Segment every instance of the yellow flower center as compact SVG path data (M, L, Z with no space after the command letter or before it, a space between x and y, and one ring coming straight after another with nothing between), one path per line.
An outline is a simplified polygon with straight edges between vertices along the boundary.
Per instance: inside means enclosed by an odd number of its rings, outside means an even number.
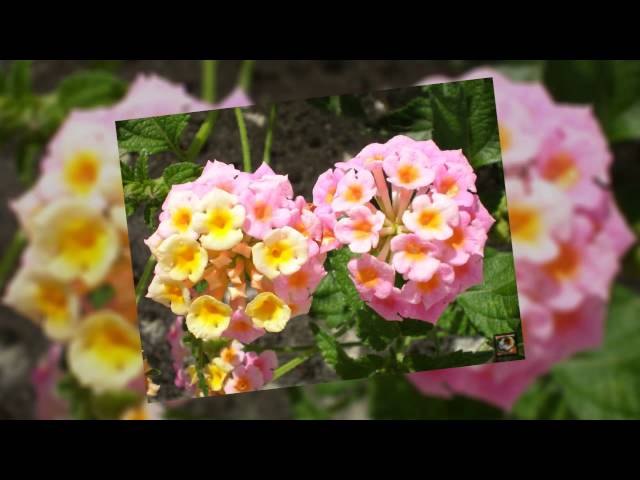
M335 185L331 187L330 187L327 192L325 198L325 202L327 203L331 203L334 197L336 191L336 187Z
M535 208L515 205L509 208L509 217L511 233L514 239L526 242L534 242L539 236L541 229L541 224L539 212Z
M363 285L368 288L372 288L378 283L379 279L377 270L374 268L369 266L361 268L356 271L356 278L357 282Z
M225 208L218 208L211 211L209 215L208 222L209 231L215 236L222 237L226 236L233 227L233 217L231 212Z
M67 313L67 297L64 289L58 283L51 281L43 281L38 286L38 290L36 298L36 304L39 310L48 318L64 318Z
M74 193L82 195L87 193L95 186L100 170L100 163L97 155L91 151L79 151L66 163L64 171L64 179Z
M411 184L419 178L419 171L416 166L409 163L405 163L398 168L397 172L397 176L401 183L406 184Z
M440 213L437 210L425 209L420 212L418 218L418 222L423 228L432 229L438 229L441 225L442 221Z
M570 245L562 243L557 257L552 261L544 265L543 268L550 276L560 281L569 279L575 276L579 269L580 263L580 256L578 251Z
M350 202L360 202L363 196L363 190L361 185L356 183L352 183L354 184L349 185L345 192L345 199Z
M431 292L437 288L439 286L440 282L439 278L437 275L433 275L433 276L430 280L423 282L418 282L418 288L422 293L427 294Z
M101 254L106 246L106 233L102 225L96 223L93 219L78 218L69 221L61 229L58 235L58 245L60 254L70 263L83 266L89 265L99 259Z
M235 389L239 392L245 392L250 390L250 383L246 377L242 376L237 379L235 385Z
M180 303L180 304L184 303L183 293L181 288L178 284L167 283L165 286L165 296L170 302L175 303Z
M359 219L353 222L353 226L354 234L356 239L360 240L368 238L371 234L371 230L373 225L366 219Z
M506 152L512 145L512 135L510 129L500 124L499 129L499 133L500 145L502 152Z
M206 324L214 328L217 328L225 322L226 322L229 316L229 309L225 304L210 302L203 302L198 313L198 318Z
M195 269L198 265L200 261L200 253L195 246L183 244L177 247L175 253L175 263L179 269L184 270L191 271Z
M270 265L275 266L287 263L293 259L294 254L293 249L290 243L286 240L280 240L266 246L266 260Z
M459 193L459 188L455 178L449 175L447 175L440 181L438 191L441 193L445 194L450 197L454 197Z
M175 227L179 232L184 233L189 227L191 223L192 217L191 210L187 207L180 207L173 213L172 217L172 221Z
M564 152L559 152L549 158L542 169L542 176L546 179L555 183L566 189L571 187L580 179L580 173L571 154Z
M460 249L463 245L465 239L463 229L460 227L454 227L452 236L445 242L451 247L455 249Z
M98 327L94 328L90 331L85 339L85 347L117 370L122 370L140 355L140 351L141 347L138 338L131 335L124 331L121 326L114 324L102 324Z
M256 201L254 208L254 215L256 219L263 221L268 220L271 216L272 209L269 204L262 201Z

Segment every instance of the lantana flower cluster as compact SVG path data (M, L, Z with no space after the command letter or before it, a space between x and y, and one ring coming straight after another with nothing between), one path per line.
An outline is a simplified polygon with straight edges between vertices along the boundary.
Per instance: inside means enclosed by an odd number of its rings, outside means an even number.
M268 333L282 332L291 318L309 312L313 292L326 273L323 266L325 255L321 253L322 223L302 196L294 198L291 184L286 176L277 174L265 163L253 173L240 172L232 165L217 161L207 163L200 177L192 182L173 186L163 205L158 228L145 242L157 260L154 277L149 286L147 297L167 306L177 315L184 316L187 330L202 341L225 339L231 349L235 345L248 344ZM212 378L226 379L225 388L212 388L213 391L241 391L243 387L227 387L228 382L259 389L270 376L253 367L253 363L244 364L226 362L234 367L233 371L224 369L219 362L210 365ZM252 354L243 357L252 362Z
M514 82L491 70L476 70L465 78L493 77L496 99L502 155L505 168L509 215L526 352L526 359L522 361L414 374L410 377L426 392L448 395L455 392L471 395L508 409L537 377L549 371L552 365L582 350L598 347L602 342L606 307L612 282L620 266L620 258L635 240L616 205L610 187L609 170L612 158L606 139L590 107L556 104L541 84ZM444 80L428 78L427 83Z
M80 384L98 393L124 389L143 390L144 386L140 339L136 323L136 306L131 274L131 263L115 127L116 120L208 109L213 107L189 96L182 86L175 85L155 76L140 76L132 83L125 98L114 106L72 112L48 145L41 163L41 174L32 188L10 204L28 241L19 268L6 289L3 302L39 324L53 343L50 351L32 374L38 397L39 415L49 418L68 415L65 406L55 394L56 383L63 373L57 366L63 354L70 371ZM113 289L107 304L97 307L89 298L104 288ZM147 409L142 402L136 417ZM233 101L247 104L236 94Z
M386 320L395 321L412 318L434 323L449 303L461 292L482 280L483 252L488 232L494 221L477 196L475 187L476 175L461 150L442 150L432 141L417 141L401 134L382 144L370 144L351 160L338 163L320 176L313 190L313 199L317 215L334 234L326 248L345 245L358 256L349 262L348 269L361 298Z

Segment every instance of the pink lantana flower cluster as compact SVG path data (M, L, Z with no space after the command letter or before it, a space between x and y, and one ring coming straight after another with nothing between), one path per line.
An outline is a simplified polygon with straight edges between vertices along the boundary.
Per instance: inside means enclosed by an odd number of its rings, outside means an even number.
M556 104L540 84L514 82L491 70L479 70L470 73L466 78L493 77L495 91L511 231L527 359L521 361L414 374L411 379L426 392L448 395L455 392L471 395L508 409L537 377L549 371L552 365L579 351L597 347L602 343L606 306L611 285L620 265L620 258L635 240L615 203L610 188L609 170L612 158L606 139L590 107ZM427 79L429 83L443 80Z
M196 338L206 341L224 339L229 344L249 344L268 332L276 333L283 330L291 318L307 313L311 307L312 294L326 273L323 266L325 255L321 252L322 222L302 196L294 199L292 186L286 176L276 174L265 163L254 173L241 172L232 165L215 161L207 163L200 177L192 182L173 186L163 205L158 228L145 242L157 260L154 277L149 286L147 297L167 306L177 315L184 316L186 327ZM268 376L264 373L259 378L251 364L234 365L235 371L226 371L230 379L243 378L236 390L260 388ZM247 354L247 361L252 361L252 355ZM211 391L222 391L219 387Z
M348 269L361 298L386 320L397 321L407 317L435 323L446 306L461 292L482 280L483 252L488 232L494 221L477 196L475 187L476 175L461 150L440 150L433 141L417 141L400 134L383 144L370 144L351 160L338 163L320 176L313 190L313 200L318 217L334 234L325 236L324 249L345 245L358 256L349 262ZM398 288L396 278L399 274L404 281Z
M154 76L143 75L135 79L124 99L111 107L74 111L69 115L47 146L40 164L40 176L31 189L10 203L28 243L19 267L4 293L3 302L40 325L53 346L32 375L38 397L37 411L44 417L67 415L64 404L56 394L56 384L64 373L58 366L63 355L70 371L79 383L97 393L124 389L144 391L143 366L139 333L136 324L136 305L131 273L131 263L115 126L115 120L209 109L215 107L189 96L183 87ZM114 293L106 305L96 309L89 299L91 292L104 286L112 287ZM242 106L250 102L236 93L232 100ZM137 415L146 410L143 402ZM225 101L221 106L234 106Z

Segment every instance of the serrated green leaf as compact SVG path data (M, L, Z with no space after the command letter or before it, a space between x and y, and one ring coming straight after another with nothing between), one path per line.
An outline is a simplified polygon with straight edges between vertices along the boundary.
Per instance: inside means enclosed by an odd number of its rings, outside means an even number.
M381 117L377 122L378 127L398 133L402 133L413 132L412 138L419 139L414 137L419 132L420 140L431 137L433 125L431 103L429 99L425 96L421 96L413 99L402 107L392 111Z
M92 108L105 105L109 105L119 100L126 93L126 83L109 73L102 71L87 71L75 73L66 77L60 84L57 89L57 97L60 104L66 111L76 108Z
M358 310L356 318L356 325L358 337L362 340L363 343L378 351L384 350L388 345L400 335L400 328L399 324L404 322L388 321L384 319L369 307L365 305Z
M144 220L146 224L150 230L155 230L158 225L158 218L159 206L149 203L145 205L144 212Z
M457 303L465 312L474 327L487 338L493 338L494 335L503 333L518 332L520 328L520 318L514 267L512 254L507 252L500 252L493 254L489 253L484 260L484 279L482 284L475 286L457 296Z
M149 173L148 156L149 156L147 151L143 150L140 154L136 162L134 170L135 174L135 180L138 182L144 182L148 177Z
M328 365L332 367L341 378L346 379L355 379L365 377L371 374L377 369L382 367L383 363L383 358L372 355L369 355L357 360L349 356L338 342L332 335L320 328L315 324L311 324L311 328L313 333L319 350Z
M438 328L445 331L450 335L465 336L474 336L478 335L478 332L465 312L456 302L454 302L446 308L438 320Z
M191 117L187 114L165 116L121 121L116 122L120 154L129 152L138 153L144 150L151 154L172 150L182 159L184 154L180 147L180 139Z
M431 99L431 106L433 114L433 139L441 149L462 149L471 164L475 168L501 161L497 121L492 79L478 79L465 81L431 85L424 87Z
M175 184L180 184L195 180L202 174L202 166L189 162L180 162L169 165L164 171L163 174L164 183L169 187Z
M398 324L400 331L403 336L423 336L428 335L432 332L434 327L431 323L419 320L411 319L407 318L400 322ZM438 326L440 326L442 320L440 318L438 321Z
M135 180L134 170L126 163L122 161L120 162L121 176L123 184L124 185L125 185L130 182Z

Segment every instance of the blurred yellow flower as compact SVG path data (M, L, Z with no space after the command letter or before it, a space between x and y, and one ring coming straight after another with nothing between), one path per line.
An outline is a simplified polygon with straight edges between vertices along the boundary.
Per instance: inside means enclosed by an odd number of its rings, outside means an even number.
M77 334L70 343L68 351L68 363L70 369L82 384L90 387L97 391L113 390L123 388L131 381L142 374L143 366L140 337L136 327L128 322L121 316L113 311L104 310L92 314L85 318L81 324Z

